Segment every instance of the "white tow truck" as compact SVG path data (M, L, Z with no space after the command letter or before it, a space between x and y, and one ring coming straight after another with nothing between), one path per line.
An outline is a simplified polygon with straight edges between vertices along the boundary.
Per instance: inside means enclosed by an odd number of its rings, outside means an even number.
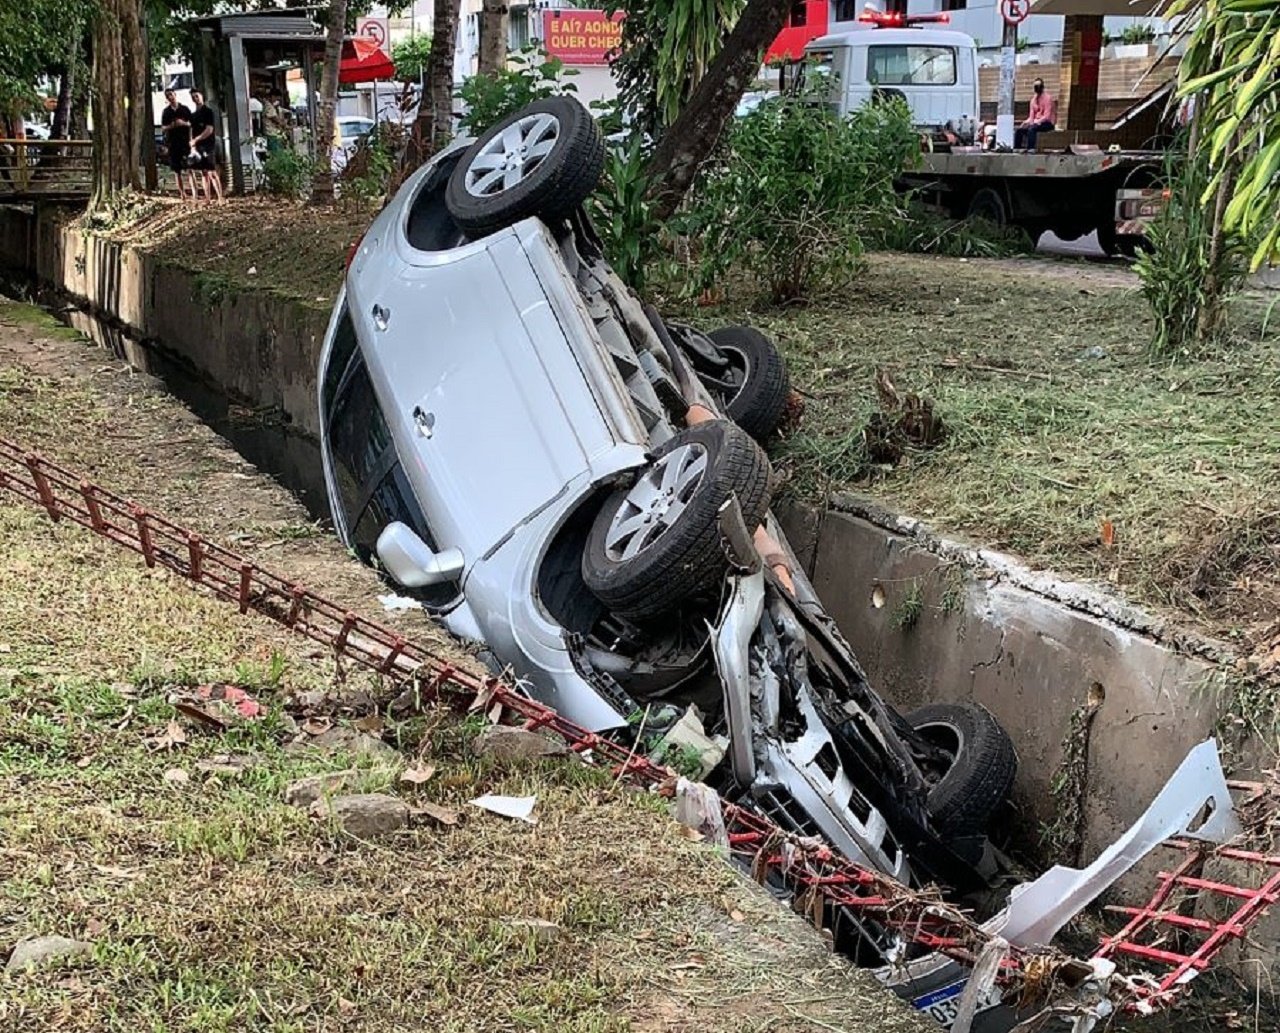
M946 14L911 16L868 12L863 26L819 37L806 45L803 58L783 70L783 88L799 88L806 76L829 78L829 103L843 116L878 96L904 99L930 145L918 166L904 174L901 181L955 218L979 217L996 224L1022 227L1034 240L1047 230L1068 241L1096 232L1101 247L1109 254L1133 254L1141 244L1143 228L1162 203L1163 152L1090 149L1022 152L984 150L978 141L979 103L976 42L969 35L929 25L946 22Z

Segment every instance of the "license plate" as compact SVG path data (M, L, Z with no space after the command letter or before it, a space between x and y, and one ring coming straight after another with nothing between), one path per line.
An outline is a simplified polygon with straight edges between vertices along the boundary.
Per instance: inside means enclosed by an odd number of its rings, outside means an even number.
M927 1015L945 1029L950 1029L957 1017L960 998L968 980L961 980L911 1000L913 1007ZM986 1011L999 1005L1002 999L999 990L992 986L978 1004L977 1012Z

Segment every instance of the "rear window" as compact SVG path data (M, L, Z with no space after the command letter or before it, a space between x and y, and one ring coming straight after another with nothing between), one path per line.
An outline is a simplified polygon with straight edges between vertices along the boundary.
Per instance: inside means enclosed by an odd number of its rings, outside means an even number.
M868 80L871 84L887 86L952 85L956 83L956 50L950 47L912 44L908 45L873 45L868 48Z

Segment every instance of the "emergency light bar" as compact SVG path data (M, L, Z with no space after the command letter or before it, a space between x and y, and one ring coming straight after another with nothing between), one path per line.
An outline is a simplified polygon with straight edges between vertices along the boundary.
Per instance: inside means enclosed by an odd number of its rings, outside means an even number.
M937 23L948 24L950 20L949 13L944 12L927 14L909 15L899 12L881 12L869 9L859 17L858 21L872 24L878 27L905 27L917 24L928 23Z

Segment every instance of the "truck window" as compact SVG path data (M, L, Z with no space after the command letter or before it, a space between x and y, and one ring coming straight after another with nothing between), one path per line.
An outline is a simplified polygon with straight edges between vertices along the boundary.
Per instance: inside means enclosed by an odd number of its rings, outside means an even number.
M956 50L950 47L912 44L908 45L873 45L868 48L868 80L872 85L887 86L943 86L956 84Z
M797 96L813 93L820 95L825 94L832 89L834 78L834 51L807 51L802 59L789 62L781 69L780 91Z

